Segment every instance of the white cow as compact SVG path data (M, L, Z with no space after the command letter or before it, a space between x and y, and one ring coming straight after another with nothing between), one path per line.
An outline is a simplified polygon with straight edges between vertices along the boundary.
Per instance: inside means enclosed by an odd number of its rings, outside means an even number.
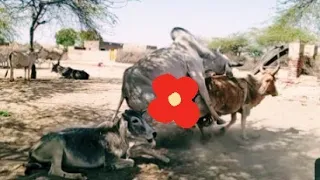
M14 68L21 68L23 67L25 71L25 73L24 79L26 80L30 80L30 71L32 66L35 62L38 57L38 52L28 52L14 51L9 54L10 78L10 81L14 81ZM8 71L8 69L5 74L5 78L7 77ZM27 73L28 71L28 75L25 74Z

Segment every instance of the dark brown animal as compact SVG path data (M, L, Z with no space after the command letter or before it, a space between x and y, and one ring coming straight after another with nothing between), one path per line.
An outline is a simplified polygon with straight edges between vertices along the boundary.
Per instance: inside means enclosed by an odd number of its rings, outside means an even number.
M235 78L231 79L225 76L212 76L205 79L210 98L215 100L215 104L213 105L218 114L221 115L231 114L231 120L228 125L220 129L220 132L223 133L233 125L236 121L236 114L237 112L241 113L241 120L242 138L246 140L248 139L246 133L246 119L249 115L251 109L261 103L262 100L268 95L277 96L278 94L275 84L276 79L275 76L280 68L280 63L278 60L278 64L275 69L271 71L266 71L262 65L260 69L261 77L254 76L249 74L246 78ZM205 121L199 121L198 125L201 132L203 135L203 129Z

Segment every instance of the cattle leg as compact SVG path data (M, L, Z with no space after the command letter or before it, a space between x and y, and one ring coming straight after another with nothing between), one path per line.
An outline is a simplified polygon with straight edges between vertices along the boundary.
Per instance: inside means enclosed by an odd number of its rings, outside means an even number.
M201 138L204 139L205 139L205 135L203 130L203 126L204 125L200 124L195 125L199 128L201 134Z
M218 124L226 121L220 118L216 111L213 108L216 103L214 99L211 100L210 96L209 98L209 93L206 86L205 81L205 79L202 73L198 73L196 72L204 68L198 67L197 67L195 63L190 63L188 64L188 68L189 72L188 73L191 78L197 82L199 89L199 93L203 99L207 106L213 118Z
M115 121L114 120L116 117L122 104L124 100L124 98L122 93L121 91L121 96L119 102L115 113L111 119L111 121Z
M248 108L243 108L241 115L241 129L242 133L241 135L242 139L246 140L250 139L247 137L246 128L246 120L250 112L250 109Z
M127 168L135 166L134 165L134 160L132 159L128 159L130 158L126 159L119 158L115 160L112 165L113 169L117 169L116 170Z
M157 159L166 163L169 163L170 161L171 160L160 153L156 150L149 148L148 148L141 146L135 146L137 147L133 147L130 151L130 154L133 154L132 157L137 157L143 155L148 155L153 157Z
M236 121L237 120L236 113L232 113L231 116L231 121L224 127L220 128L220 134L225 134L225 133Z
M27 78L27 73L26 75L27 71L27 67L24 67L24 79L26 82Z
M14 81L14 76L13 78L14 72L13 68L14 69L12 66L12 65L11 63L10 72L10 80L11 82Z
M63 147L61 144L60 147L57 147L53 150L52 151L53 154L52 155L51 166L49 172L50 175L53 175L62 177L70 179L75 179L84 180L87 178L81 175L83 174L79 173L68 173L63 171L62 168L63 151Z
M29 66L27 70L27 79L30 80L30 72L31 66Z

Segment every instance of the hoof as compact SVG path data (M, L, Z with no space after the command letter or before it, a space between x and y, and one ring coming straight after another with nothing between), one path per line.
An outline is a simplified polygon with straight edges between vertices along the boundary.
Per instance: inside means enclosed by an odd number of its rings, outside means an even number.
M246 136L241 136L241 139L245 141L249 141L249 138Z
M161 161L163 161L163 162L168 164L170 161L170 159L164 156L162 158L161 156Z
M86 176L82 174L80 174L82 175L77 178L79 180L87 180L88 179L87 176Z
M207 134L208 135L202 135L200 140L201 140L202 143L206 143L210 138L211 140L211 135Z
M252 135L253 140L254 139L257 139L261 137L261 135L259 134L256 134Z
M216 121L218 125L222 125L226 123L227 122L221 119Z
M226 133L226 129L227 128L224 127L220 128L219 133L219 134L224 135Z

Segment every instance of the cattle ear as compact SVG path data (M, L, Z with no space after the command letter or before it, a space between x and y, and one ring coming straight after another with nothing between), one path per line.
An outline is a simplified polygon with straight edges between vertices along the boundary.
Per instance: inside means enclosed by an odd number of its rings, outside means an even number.
M129 120L129 117L126 111L127 111L126 109L124 113L122 113L122 115L123 119L127 121Z

